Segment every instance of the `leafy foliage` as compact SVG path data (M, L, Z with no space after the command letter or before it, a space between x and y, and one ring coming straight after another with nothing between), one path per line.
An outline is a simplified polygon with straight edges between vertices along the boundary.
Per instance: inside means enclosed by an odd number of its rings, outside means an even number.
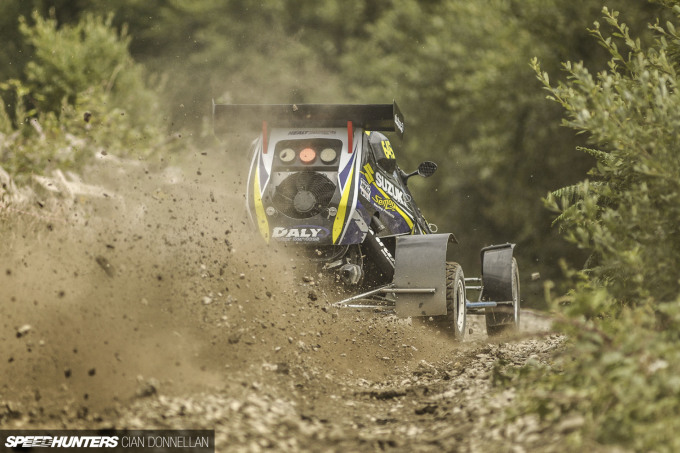
M632 309L624 309L617 317L602 321L577 321L565 317L560 327L570 336L570 346L549 366L530 365L522 369L498 369L496 378L507 380L505 384L521 388L521 394L512 416L535 413L541 417L545 430L549 431L565 419L581 419L581 428L568 435L562 443L562 451L584 451L588 446L617 444L633 451L675 452L680 448L680 438L676 435L680 427L680 418L677 414L678 394L680 390L680 354L678 333L680 328L680 301L658 307L648 305ZM580 293L579 297L587 297L590 305L609 306L609 296L603 288L589 293Z
M414 183L413 189L430 219L464 239L460 261L475 262L480 245L509 240L519 242L521 268L555 276L558 258L566 256L573 265L582 256L561 242L538 198L551 191L545 203L557 213L561 234L591 257L583 271L567 271L575 289L562 299L563 325L573 345L551 370L523 369L511 379L527 391L519 409L538 412L548 424L577 412L588 422L570 440L575 449L593 442L622 444L643 451L677 451L677 414L679 352L680 160L676 144L680 115L677 72L680 64L678 1L611 0L610 7L625 10L629 26L620 22L618 14L605 9L603 25L596 23L588 36L584 29L601 7L590 0L487 0L478 2L395 0L343 2L332 0L268 2L258 5L242 0L84 2L80 0L3 0L0 4L0 98L0 165L20 181L55 168L80 169L98 150L142 158L154 152L171 153L169 130L187 127L199 135L208 116L211 97L224 102L385 102L395 96L408 114L408 132L400 162L405 168L429 158L440 162L438 177ZM545 103L527 61L535 54L534 69L555 103ZM569 59L580 62L564 64L565 72L556 74L561 62ZM168 76L152 79L148 71Z
M0 95L8 108L0 108L0 166L21 181L33 173L43 173L52 169L79 169L98 151L111 151L118 155L143 157L153 151L155 145L165 140L157 94L146 87L142 68L133 62L127 50L129 41L124 32L119 35L111 26L111 19L87 15L75 25L59 27L55 18L43 18L37 14L33 14L34 25L29 25L25 19L20 18L20 30L26 40L34 50L35 58L26 65L24 79L13 79L0 83Z
M597 165L591 169L590 175L598 184L581 185L581 199L574 204L567 201L561 208L570 214L562 217L569 231L569 239L581 247L589 249L599 258L600 265L590 270L592 277L607 287L614 298L631 302L649 299L673 300L680 290L680 284L674 273L679 267L680 240L678 227L680 219L680 162L677 151L680 97L677 88L676 62L670 59L667 36L675 29L670 21L667 30L654 26L658 36L656 46L646 51L641 48L639 39L632 38L626 25L618 21L617 13L605 10L605 20L613 30L612 37L604 37L597 22L591 32L612 55L608 70L594 76L581 64L564 64L570 80L551 88L547 76L535 66L552 99L560 103L567 112L565 125L588 134L590 140L602 147L601 151L587 151L597 157ZM555 208L554 198L549 202Z
M0 35L8 45L0 50L0 80L18 79L27 84L28 64L38 53L21 32L16 16L27 16L23 28L37 25L33 10L56 21L58 30L76 27L90 15L102 17L148 71L168 76L162 88L163 111L170 129L208 137L211 97L223 102L266 103L295 102L384 102L396 98L407 115L407 136L399 160L407 170L426 158L439 162L440 170L435 179L413 182L412 189L430 220L462 239L458 260L475 266L481 245L507 241L518 242L520 268L547 276L559 276L558 257L566 257L570 263L581 263L585 257L562 240L550 226L550 214L536 201L548 191L571 183L593 163L573 149L584 141L559 125L560 109L544 102L527 60L537 54L548 71L556 70L562 60L572 55L588 64L605 65L605 50L591 45L583 28L600 8L591 0L485 0L480 2L392 0L363 0L352 2L298 0L257 4L241 0L216 1L117 0L113 2L85 2L81 0L4 0L0 5ZM78 97L80 82L106 83L112 75L111 68L92 78L64 75L56 61L45 59L65 89L47 87L53 106L60 106L59 92ZM625 5L635 23L644 23L659 7L634 0L611 0L611 5ZM139 80L136 70L117 72L114 89L126 93L124 76ZM137 97L114 105L132 115ZM135 127L155 118L141 114ZM643 45L650 35L637 27ZM120 58L106 47L102 54ZM48 5L56 5L56 11L49 17ZM144 99L144 87L133 91ZM12 96L4 92L3 97L13 105ZM541 298L527 298L526 303L536 303Z
M461 262L476 262L480 245L510 240L519 244L521 269L530 270L538 268L545 275L558 274L557 257L568 256L571 263L583 263L581 255L567 248L550 228L550 214L535 203L545 192L569 183L588 169L593 160L575 154L574 147L586 144L570 131L559 127L560 110L545 103L525 62L536 54L550 67L559 68L558 56L576 52L583 61L601 60L603 52L595 46L581 44L587 34L581 29L598 9L590 2L523 1L519 2L490 0L481 2L431 2L403 1L395 8L386 10L370 28L368 34L352 43L353 52L344 56L344 67L356 82L350 85L357 96L376 101L383 99L386 90L398 92L402 110L407 111L406 165L416 166L419 160L433 158L439 161L442 172L424 184L428 191L429 205L425 209L436 213L432 220L443 229L454 231L466 241L461 243ZM629 7L643 18L647 13L644 4Z
M680 101L676 26L680 21L680 4L665 1L675 16L662 27L658 21L650 27L656 36L652 47L645 49L620 19L618 13L603 8L604 20L609 33L598 22L590 32L611 57L606 70L593 75L582 63L564 63L568 79L553 86L536 61L532 64L552 99L566 110L564 124L584 134L596 149L582 148L597 159L586 180L552 193L545 202L560 213L559 221L568 240L593 253L589 267L581 272L569 271L574 280L574 291L551 304L562 313L559 323L570 339L569 347L550 369L525 369L514 374L513 383L524 389L519 410L538 413L547 425L578 413L583 420L582 428L570 435L569 444L575 451L593 444L620 444L638 451L678 451L680 420L676 410L680 388L680 324L680 283L678 279L680 243L680 159L677 142Z

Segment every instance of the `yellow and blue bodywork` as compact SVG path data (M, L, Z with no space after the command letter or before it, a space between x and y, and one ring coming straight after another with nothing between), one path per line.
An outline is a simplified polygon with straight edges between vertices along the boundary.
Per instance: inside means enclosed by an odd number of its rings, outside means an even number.
M361 288L365 291L334 304L341 307L395 310L396 315L430 317L459 340L464 336L467 310L486 315L487 331L496 332L519 326L519 273L513 254L514 244L509 243L487 247L481 250L482 274L480 278L465 279L459 263L448 261L449 245L457 242L452 233L436 234L436 228L425 220L406 185L412 175L431 176L437 168L435 162L423 161L417 171L406 174L398 167L392 143L382 132L404 136L404 120L396 104L249 104L233 105L212 103L215 134L232 133L260 124L263 130L252 145L246 197L247 211L252 224L267 243L281 243L299 246L304 258L316 264L318 271L332 275L347 288ZM468 280L476 283L480 299L477 303L467 300L465 284Z
M267 242L293 242L310 245L346 245L362 243L376 218L382 228L378 235L384 237L408 234L429 234L429 226L418 210L396 164L396 155L388 138L380 132L365 131L361 128L282 128L264 132L253 144L254 149L248 181L248 211L251 219Z

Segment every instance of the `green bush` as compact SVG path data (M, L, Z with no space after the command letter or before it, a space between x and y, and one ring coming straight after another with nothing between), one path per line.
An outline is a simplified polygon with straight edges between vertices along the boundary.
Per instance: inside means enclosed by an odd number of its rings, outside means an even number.
M105 151L120 156L145 158L167 140L157 92L148 87L142 67L134 62L128 52L129 38L124 30L119 33L111 26L111 16L104 18L87 14L78 24L59 26L53 17L45 19L34 13L32 26L21 17L20 28L23 38L34 50L34 59L26 65L24 78L0 82L0 94L4 107L0 109L0 165L20 182L26 180L31 174L48 172L52 169L79 169L97 152Z
M660 306L651 305L623 309L617 316L602 320L585 321L563 317L559 325L569 337L569 344L550 367L531 365L519 370L498 369L496 378L520 389L520 396L511 416L534 413L539 415L547 435L564 420L578 418L582 420L582 428L568 435L559 451L583 451L585 445L620 445L635 451L675 452L680 450L680 417L677 411L680 392L680 299ZM591 293L581 293L579 297L606 299L610 297L603 288Z
M568 80L553 86L536 61L532 64L552 99L566 109L564 124L587 136L591 146L583 150L597 159L586 180L550 194L546 204L560 213L557 220L566 238L592 254L586 270L572 272L575 290L552 306L562 311L559 324L569 337L568 348L550 370L525 368L511 380L523 389L519 410L538 413L547 425L576 414L583 418L583 427L569 436L574 450L594 443L623 445L638 451L680 451L680 416L677 411L680 391L680 155L678 145L680 118L680 93L678 89L680 61L680 38L675 29L680 20L680 8L675 1L666 3L674 18L662 26L659 22L650 26L656 37L653 47L644 50L615 12L603 9L604 19L611 33L604 33L598 22L590 32L611 56L607 69L594 75L581 63L565 63Z
M552 95L568 112L564 124L586 134L599 150L585 150L597 158L597 164L590 172L591 182L585 181L575 186L571 192L578 195L577 199L561 196L570 191L560 190L549 199L550 206L562 209L560 220L568 238L580 247L591 250L593 254L592 266L588 271L590 277L600 285L605 285L617 300L631 304L651 298L659 301L674 300L680 288L680 281L675 273L680 267L680 161L677 150L677 137L680 124L680 94L677 90L677 60L673 60L678 39L672 22L668 22L667 29L654 25L657 36L656 46L643 51L638 40L631 38L627 25L618 22L617 13L605 10L605 20L614 30L612 36L603 36L597 23L592 31L600 43L612 56L608 70L594 76L581 64L566 63L565 67L569 75L569 81L552 87L546 74L536 65L539 76Z

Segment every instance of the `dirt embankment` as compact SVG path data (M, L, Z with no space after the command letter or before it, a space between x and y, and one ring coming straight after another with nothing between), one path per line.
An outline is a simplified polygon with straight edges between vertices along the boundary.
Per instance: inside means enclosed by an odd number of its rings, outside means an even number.
M490 451L513 444L521 449L546 440L535 421L522 418L515 427L496 426L497 414L511 403L512 393L491 392L491 371L498 358L520 365L529 360L549 360L550 353L562 343L560 337L547 334L547 320L524 313L526 328L539 336L489 342L481 322L472 323L472 336L458 344L424 324L377 314L333 309L333 291L320 286L318 276L302 268L292 251L264 249L245 224L241 183L218 156L198 155L182 169L155 170L144 165L104 161L90 173L108 192L105 198L64 200L59 216L9 215L3 218L0 279L0 427L216 428L219 451L306 450Z

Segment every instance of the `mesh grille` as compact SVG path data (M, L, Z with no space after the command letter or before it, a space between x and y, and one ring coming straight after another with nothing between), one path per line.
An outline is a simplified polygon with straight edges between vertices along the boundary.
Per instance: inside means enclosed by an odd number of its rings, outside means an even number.
M275 208L280 212L289 217L300 219L312 217L318 214L329 205L335 191L335 184L325 176L319 173L308 171L295 173L289 176L278 185L275 190L272 201Z

